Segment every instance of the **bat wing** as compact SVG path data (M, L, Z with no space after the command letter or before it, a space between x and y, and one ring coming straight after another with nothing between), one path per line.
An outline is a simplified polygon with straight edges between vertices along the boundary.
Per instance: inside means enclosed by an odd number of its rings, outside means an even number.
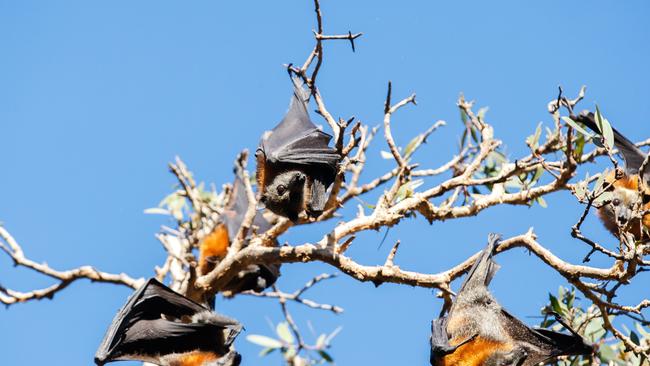
M431 342L430 361L431 365L435 365L446 355L454 351L455 348L449 344L449 339L448 335L446 331L446 317L442 317L432 321L431 326L432 333L431 336Z
M475 339L479 335L477 334L472 336L453 346L449 342L449 337L446 330L447 324L447 317L442 317L432 321L431 329L432 329L431 341L430 362L431 366L435 366L447 356L463 345Z
M230 291L233 293L239 293L250 290L257 292L261 292L275 283L280 274L280 266L276 264L252 264L242 270L224 287L224 291Z
M625 161L625 165L626 173L630 175L638 174L641 167L646 156L647 155L632 142L614 128L612 128L614 135L614 143L616 148L618 148ZM600 130L597 125L595 120L594 113L585 111L583 111L580 115L576 117L576 121L582 123L590 129L597 133L601 134ZM643 181L647 183L650 182L650 172L648 172L643 176Z
M307 104L308 96L299 81L294 78L294 91L288 112L280 123L273 129L269 135L263 138L257 155L261 155L272 164L281 163L309 166L330 171L332 176L336 173L336 166L341 157L334 149L328 146L332 136L318 129L311 120L307 111ZM258 156L258 167L260 158ZM258 153L260 149L262 154Z
M245 189L245 186L241 179L237 176L234 181L231 201L228 208L227 208L222 216L222 220L227 228L229 237L232 242L237 234L244 219L249 203ZM257 233L260 234L265 232L271 228L271 224L265 219L261 212L258 212L254 218L253 225L258 227Z
M476 260L460 288L459 293L463 292L464 290L478 286L487 287L491 281L493 277L500 267L493 259L493 252L500 239L500 235L492 233L488 235L488 245L481 253L478 259Z
M274 284L280 275L279 265L275 264L253 264L240 271L223 289L234 293L238 293L249 290L260 292ZM236 177L233 187L231 202L228 209L225 210L222 219L227 228L229 238L232 243L239 230L243 221L249 202L245 190L244 184L239 177ZM258 212L254 219L253 224L258 227L258 234L266 232L272 225L266 220L261 212Z
M522 366L531 366L554 359L556 357L564 355L586 355L593 353L593 347L587 344L581 336L569 329L572 334L567 334L544 329L535 329L528 326L506 311L502 309L500 322L501 321L505 330L514 341L525 348L528 354Z
M99 365L116 360L132 360L155 361L161 356L173 353L181 353L196 350L203 350L221 354L225 354L237 335L241 330L241 325L233 319L221 316L173 291L154 279L150 279L147 283L131 295L125 305L117 314L107 332L95 355L95 362ZM171 320L189 317L193 318L190 323Z

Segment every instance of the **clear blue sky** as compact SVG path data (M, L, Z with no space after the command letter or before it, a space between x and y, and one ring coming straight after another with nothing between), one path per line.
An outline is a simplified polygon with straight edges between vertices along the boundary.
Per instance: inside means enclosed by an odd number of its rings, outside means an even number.
M5 1L0 1L0 162L0 219L19 241L28 256L62 270L89 263L104 271L150 277L154 265L161 264L165 254L153 235L167 219L143 214L143 209L156 205L175 183L165 164L177 154L182 157L200 180L220 184L232 181L231 166L236 153L245 147L254 149L262 132L274 126L286 110L291 88L282 64L302 62L312 47L313 11L311 1L219 2L103 1ZM364 31L354 54L344 42L326 44L326 61L320 75L320 88L334 116L354 116L373 126L380 121L387 80L393 80L395 99L417 91L419 106L403 109L394 119L394 133L402 145L439 118L449 125L434 135L415 159L433 168L453 155L460 128L455 102L460 92L490 109L487 116L513 159L527 151L523 141L540 121L551 123L545 106L562 84L570 97L585 83L589 88L582 109L598 103L614 125L635 141L650 136L649 5L644 1L500 2L359 2L323 0L326 33ZM339 365L427 365L429 324L441 305L430 290L388 284L378 287L341 277L309 291L309 298L345 307L345 314L338 316L292 306L299 323L311 340L305 321L311 319L316 330L326 332L344 326L331 351ZM583 208L565 191L548 197L549 208L503 207L486 210L478 217L429 225L422 219L406 220L389 232L386 245L376 250L384 231L361 234L349 253L363 264L382 264L392 241L403 240L396 261L402 268L432 273L450 267L483 247L490 230L513 236L534 225L542 243L569 261L579 262L588 249L568 234ZM130 293L128 288L80 281L53 299L0 309L0 362L4 365L88 365L112 317ZM537 315L548 294L566 282L521 249L497 257L503 266L492 287L500 301L518 316ZM216 303L219 310L244 322L247 334L270 334L266 319L281 320L278 304L266 299L239 298ZM12 266L6 256L0 256L0 284L23 290L49 285L51 280ZM322 264L284 266L280 287L291 291L318 273L334 271ZM299 228L281 239L294 243L317 240L334 225L334 220L318 226ZM246 365L281 365L280 358L259 359L258 348L241 337L236 342ZM390 168L378 155L386 143L377 139L365 179ZM592 218L587 221L587 232L612 247L615 241ZM643 293L626 289L619 301L635 302ZM606 164L587 166L594 173Z

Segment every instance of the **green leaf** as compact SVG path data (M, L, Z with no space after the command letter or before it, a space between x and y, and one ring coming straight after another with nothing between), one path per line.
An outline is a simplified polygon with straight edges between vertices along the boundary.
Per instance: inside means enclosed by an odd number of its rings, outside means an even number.
M166 215L170 215L170 212L167 210L163 208L157 207L153 208L149 208L144 210L144 213L147 214L153 214Z
M630 331L630 338L634 344L635 343L638 347L640 345L640 341L639 337L634 331Z
M607 145L610 149L614 147L614 137L612 128L608 120L603 117L597 104L596 107L596 121L598 126Z
M423 184L423 179L418 179L420 180L411 181L404 183L398 190L395 197L395 202L399 202L407 198L411 197L414 193L415 189L416 189Z
M321 334L317 339L316 344L316 348L321 349L325 348L327 346L326 342L327 338L327 335L325 334Z
M554 311L562 316L564 316L564 311L561 305L561 304L555 296L549 293L549 298L553 311Z
M277 349L278 348L274 348L266 347L268 348L264 348L259 354L259 357L263 357L271 353Z
M537 197L536 202L543 208L547 208L548 206L545 200L540 196L541 197Z
M245 337L247 338L245 339L252 343L265 347L270 348L280 348L284 345L280 341L263 335L252 334Z
M480 108L478 112L477 111L477 116L480 120L484 120L484 118L486 114L489 110L489 107L485 106L487 107L484 107Z
M583 151L584 153L584 148L586 144L586 140L584 135L580 134L576 140L575 141L574 158L575 158L577 162L581 162Z
M326 352L322 350L318 350L319 355L327 362L329 363L333 363L334 361L332 357Z
M404 151L404 158L407 159L410 157L417 147L421 144L424 139L423 140L423 135L419 135L415 137L405 146Z
M603 172L602 172L598 179L595 182L593 191L598 193L603 189L604 181L605 183L605 178L607 175L608 171L607 170Z
M382 150L380 152L381 157L386 160L393 159L393 157L392 153Z
M465 127L467 124L468 117L464 110L463 109L459 109L460 111L461 122L462 122Z
M534 173L534 174L530 181L530 185L534 185L542 176L544 172L544 168L540 165L536 170Z
M531 147L530 148L534 150L535 149L539 146L539 139L541 135L542 127L542 122L540 122L537 126L534 134L528 137L526 140L527 145Z
M586 190L584 185L581 182L575 185L575 191L574 193L578 199L582 201L583 200L586 198Z
M610 345L606 344L601 344L599 348L599 356L602 362L607 363L611 362L609 361L613 361L617 358L617 354L615 351Z
M479 143L479 139L478 134L474 126L472 124L470 127L470 132L472 139L475 143Z
M568 125L578 132L587 137L593 137L594 135L583 128L576 122L574 121L570 118L566 116L564 116L560 118Z
M604 322L602 318L598 317L600 318L595 318L591 320L588 324L585 329L585 336L590 337L591 340L595 342L601 339L606 333L605 329L603 327Z
M283 349L283 354L285 358L286 359L290 359L296 356L297 352L295 347L289 347Z
M294 342L294 337L291 331L287 322L281 322L277 324L276 328L276 332L277 334L280 338L282 340L287 344L293 344Z
M338 326L333 332L328 335L325 343L329 345L330 345L333 339L341 332L342 328L342 327Z
M645 338L650 338L650 332L649 332L643 328L643 326L639 323L635 323L635 326L638 332Z

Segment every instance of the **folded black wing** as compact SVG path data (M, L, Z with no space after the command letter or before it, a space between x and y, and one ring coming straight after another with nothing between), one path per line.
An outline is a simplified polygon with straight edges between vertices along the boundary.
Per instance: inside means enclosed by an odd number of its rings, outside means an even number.
M233 319L221 316L173 291L154 279L150 279L147 283L131 295L124 307L118 312L95 355L95 361L98 365L117 360L137 360L157 362L158 358L167 354L187 352L197 350L226 354L230 346L241 329L241 325Z
M505 330L514 341L525 348L528 354L522 366L531 366L554 359L559 356L568 355L587 355L593 353L593 347L587 344L583 338L574 332L567 334L544 329L535 329L528 326L503 309L500 320Z
M432 332L430 342L431 340L430 361L431 365L435 366L443 357L452 352L454 349L449 343L449 338L446 329L446 317L442 317L432 321L431 326L431 330Z
M238 273L222 290L237 293L249 290L260 292L274 284L280 275L280 265L276 264L251 264ZM240 178L236 177L233 187L232 197L228 209L224 210L222 220L227 228L230 241L231 243L239 231L249 204L245 190L244 184ZM252 224L258 227L257 233L262 234L271 228L271 224L265 219L261 211L257 213Z
M237 234L241 226L249 204L244 184L239 177L236 177L233 186L232 198L228 208L224 212L221 219L227 228L230 241L232 242ZM257 233L260 234L265 232L271 228L271 224L265 219L261 211L258 211L252 224L258 227Z
M636 145L623 135L619 131L612 127L615 147L619 150L625 161L625 165L626 173L631 175L638 174L646 155L643 151L639 149ZM587 127L597 133L602 134L596 123L594 113L586 111L584 111L576 117L577 122L583 123ZM644 175L643 179L646 183L650 182L650 172L648 172Z
M478 335L478 333L452 346L449 342L449 337L446 330L447 324L447 317L442 317L432 321L431 330L432 328L430 358L430 364L433 366L440 364L444 357L456 351L461 346L474 340Z
M260 148L269 162L273 164L277 163L296 164L306 166L316 166L320 169L327 170L334 176L337 164L341 157L334 149L328 146L332 136L318 129L311 120L307 111L306 101L308 97L299 81L294 78L294 91L288 112L283 119L260 144Z
M494 251L501 238L499 234L490 233L488 237L488 243L485 249L481 253L469 271L460 288L459 294L469 289L477 287L487 287L500 267L493 259Z

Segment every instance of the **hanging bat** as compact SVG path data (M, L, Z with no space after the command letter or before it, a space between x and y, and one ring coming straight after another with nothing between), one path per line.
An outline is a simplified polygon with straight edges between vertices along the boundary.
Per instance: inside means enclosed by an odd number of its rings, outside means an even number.
M598 215L606 228L615 236L619 237L619 228L624 228L632 234L636 240L649 239L648 235L642 235L644 231L650 228L650 214L645 214L641 221L635 213L635 206L639 205L642 210L650 210L650 166L640 178L640 169L647 155L632 142L612 127L614 138L614 144L624 159L624 177L617 179L615 171L610 172L605 179L605 187L609 186L612 193L611 201L599 208ZM594 114L584 110L579 116L571 116L573 120L582 123L588 128L601 135L603 134L596 122Z
M220 221L214 230L203 239L199 246L199 269L201 274L207 274L215 267L216 263L225 256L230 245L237 235L249 205L244 185L240 178L236 177L232 190L230 201L221 216ZM249 290L260 292L274 284L280 275L280 265L276 264L251 264L237 274L222 290L234 294ZM257 212L252 225L257 227L257 233L261 234L271 228L271 224L263 217L262 212Z
M115 317L95 355L95 363L100 366L112 361L129 360L143 361L165 366L194 366L239 365L240 357L230 346L243 327L235 320L219 315L179 294L152 278L144 285L133 293Z
M571 334L566 334L549 330L531 328L510 314L500 306L487 287L499 267L492 259L494 249L499 239L497 235L491 233L487 246L472 267L462 285L453 303L447 316L432 321L431 351L430 360L432 366L531 366L548 362L559 356L568 355L587 355L593 353L593 347L585 343L584 339L565 324Z
M314 125L307 112L307 102L309 98L298 79L292 78L294 85L294 91L289 109L281 122L271 131L264 134L256 152L257 166L256 174L261 202L271 211L278 215L286 217L295 222L304 210L308 216L315 218L321 214L328 200L328 188L334 182L341 156L335 149L327 146L332 136L322 131Z

